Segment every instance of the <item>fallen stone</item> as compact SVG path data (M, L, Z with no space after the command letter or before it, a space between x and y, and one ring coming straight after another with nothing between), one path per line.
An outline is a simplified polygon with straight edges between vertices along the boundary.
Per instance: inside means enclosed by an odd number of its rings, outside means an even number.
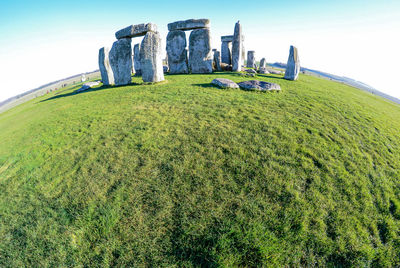
M247 67L250 68L256 68L255 57L255 51L248 51L247 58Z
M267 68L263 67L260 67L258 73L261 74L269 74L269 70L268 72Z
M114 42L109 54L109 61L113 72L115 85L126 85L131 83L132 60L132 56L131 39L129 38L125 38Z
M248 69L244 70L248 73L252 73L255 74L258 72L254 69Z
M189 67L192 73L198 74L205 73L212 73L212 64L213 60L212 55L210 35L210 29L196 29L191 32L189 39Z
M232 65L224 63L221 63L221 67L223 71L232 71Z
M234 37L233 35L230 35L226 36L221 36L221 42L232 42Z
M90 82L83 84L81 88L76 90L75 93L79 93L83 91L87 90L94 87L95 86L99 85L101 83L98 81L94 81L96 82Z
M140 44L135 44L134 47L134 51L133 55L134 61L134 69L136 77L141 75L140 58Z
M163 66L162 61L162 53L161 40L160 36L158 32L148 32L143 39L141 43L140 50L140 61L142 76L142 80L145 82L159 82L164 80Z
M147 32L151 31L153 32L157 32L157 25L152 23L149 23L145 24L131 25L127 27L116 32L115 35L117 39L126 38L131 38L135 37L144 36Z
M235 24L234 35L232 45L232 69L234 72L238 72L241 70L241 66L243 61L243 42L242 29L239 21Z
M280 86L278 84L261 81L255 80L249 80L251 81L246 81L238 83L239 87L245 90L254 91L266 91L281 90Z
M291 46L288 60L284 78L285 79L295 81L293 80L297 80L300 72L300 62L297 48L293 46Z
M214 54L214 61L215 67L217 71L222 71L221 62L221 60L220 51L215 51Z
M189 20L173 22L168 24L168 29L169 31L180 30L191 30L204 28L208 28L210 27L210 23L209 19L189 19Z
M187 45L185 32L180 30L176 30L174 31L170 31L167 36L167 44L166 46L168 61L169 70L170 74L185 74L189 73L187 51L186 47Z
M211 81L212 84L217 86L221 88L239 88L238 84L237 84L231 80L223 78L217 78Z
M109 55L110 49L105 47L104 47L99 50L99 68L101 75L102 81L104 85L112 85L116 82L114 82L114 77L112 69L110 65L109 59Z
M267 68L267 70L268 70L270 74L279 74L277 75L282 74L282 71L276 70L271 68Z

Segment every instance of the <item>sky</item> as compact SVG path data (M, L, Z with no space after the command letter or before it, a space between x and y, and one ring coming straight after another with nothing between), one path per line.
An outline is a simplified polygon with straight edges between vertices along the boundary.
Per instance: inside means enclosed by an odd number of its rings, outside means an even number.
M127 0L103 1L83 1L1 0L0 8L0 101L55 80L98 69L98 49L104 46L111 47L115 39L115 32L129 25L152 22L157 24L165 47L168 23L193 18L209 18L211 23L212 47L220 50L221 46L220 36L233 34L235 23L240 20L245 38L245 50L256 50L256 60L266 57L267 62L287 62L290 44L298 48L301 66L352 78L370 85L379 90L400 99L399 73L400 55L400 0L318 0L283 0L279 1L255 0L249 2L232 0L228 1L209 0L195 1L170 0L148 1ZM131 44L140 43L141 38L134 38Z

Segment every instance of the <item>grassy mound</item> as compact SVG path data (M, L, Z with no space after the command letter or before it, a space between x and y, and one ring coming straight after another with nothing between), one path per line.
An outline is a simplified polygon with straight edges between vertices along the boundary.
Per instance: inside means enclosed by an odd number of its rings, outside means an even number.
M231 79L237 82L253 79L227 73L208 75L184 75L166 76L168 82L157 85L142 85L138 77L132 86L110 88L102 87L78 95L71 92L79 86L32 100L0 115L0 266L111 266L199 266L314 265L395 266L400 264L400 107L354 88L309 76L301 76L298 82L285 81L278 75L258 76L257 79L281 84L281 93L265 93L218 89L210 85L211 80L218 77Z

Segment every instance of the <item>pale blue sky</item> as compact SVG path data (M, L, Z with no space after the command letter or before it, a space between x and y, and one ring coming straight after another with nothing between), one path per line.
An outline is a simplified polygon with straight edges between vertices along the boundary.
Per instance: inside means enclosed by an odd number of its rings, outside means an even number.
M400 89L397 85L397 67L400 57L396 52L400 45L400 1L389 0L377 1L366 0L330 1L266 1L254 0L249 2L241 1L182 1L178 0L162 1L25 1L4 1L0 2L0 73L2 84L0 88L0 101L51 81L97 68L97 55L99 47L112 45L115 31L131 24L150 22L158 24L160 32L164 38L167 33L167 23L190 18L210 18L212 27L213 46L220 49L219 36L233 33L234 22L241 21L246 39L245 48L255 50L257 58L266 57L268 62L286 62L290 44L299 47L300 59L303 66L350 77L360 80L394 96L400 97Z

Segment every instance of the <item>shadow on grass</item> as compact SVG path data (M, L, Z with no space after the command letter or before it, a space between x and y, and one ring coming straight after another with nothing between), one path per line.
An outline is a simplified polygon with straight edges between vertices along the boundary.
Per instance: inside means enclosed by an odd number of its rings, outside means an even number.
M198 84L192 84L192 86L196 86L204 88L219 88L214 85L210 83L200 83Z
M124 86L108 86L102 85L102 86L95 88L90 88L90 89L79 92L76 92L76 90L73 91L68 93L58 95L39 101L42 102L50 101L55 99L67 97L92 92L109 89L119 88ZM139 83L132 83L127 86L135 86L140 85Z

